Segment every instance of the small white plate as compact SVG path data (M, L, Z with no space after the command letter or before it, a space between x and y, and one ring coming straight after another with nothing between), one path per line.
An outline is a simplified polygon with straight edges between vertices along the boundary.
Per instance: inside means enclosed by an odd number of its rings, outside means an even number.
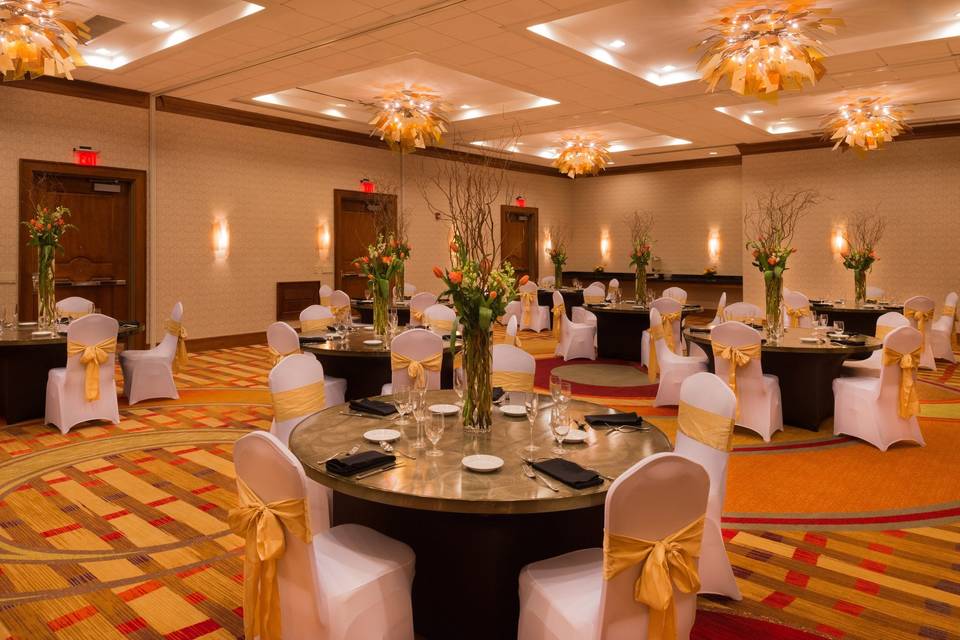
M582 431L578 429L571 429L568 433L563 440L564 443L582 443L586 441L588 436L587 431Z
M398 440L402 435L400 431L392 429L376 429L365 432L362 436L369 441L378 443L382 441L391 442Z
M454 415L460 412L460 408L453 404L433 404L428 407L429 411L436 414L447 415Z
M501 468L504 464L504 460L496 456L484 454L474 454L463 458L462 463L465 468L476 472L487 473L495 471Z
M33 338L50 338L55 336L53 331L44 330L42 331L32 331L31 336Z
M831 338L843 338L847 337L845 333L840 333L833 332L826 334Z
M369 339L363 341L363 344L371 346L378 346L383 344L383 341L378 339Z
M526 408L522 405L510 405L506 405L499 407L500 410L503 414L514 417L526 417Z
M801 336L800 341L804 343L818 343L821 341L817 338L809 337L802 337Z
M17 322L17 326L23 328L36 327L38 323L34 321L34 322L27 321Z

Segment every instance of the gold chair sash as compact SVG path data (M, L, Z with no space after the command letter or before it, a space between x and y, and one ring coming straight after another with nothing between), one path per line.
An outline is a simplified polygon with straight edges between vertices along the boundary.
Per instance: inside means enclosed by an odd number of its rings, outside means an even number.
M730 362L728 374L728 385L734 392L737 398L737 415L739 418L739 391L737 385L737 377L738 369L744 367L752 360L761 356L762 349L759 343L737 347L733 347L713 341L712 348L715 358L721 358Z
M537 292L520 292L520 298L522 309L522 317L521 326L525 327L529 327L532 321L532 312L537 303Z
M933 311L926 312L916 309L906 308L908 309L904 309L904 314L907 318L915 321L918 329L921 334L921 348L925 348L927 343L926 336L926 327L927 323L933 320L934 315Z
M669 349L672 353L677 353L677 346L675 342L675 338L673 328L673 323L680 320L682 316L682 311L675 311L677 312L665 313L661 313L661 321L664 331L664 338Z
M665 339L664 328L662 327L651 326L649 330L649 339L650 337L648 360L648 377L651 381L658 380L660 375L659 368L659 364L656 349L656 341L660 339ZM672 327L669 332L672 337Z
M437 318L427 318L427 323L431 329L443 332L451 332L453 325L453 321Z
M491 375L492 383L492 387L499 387L506 391L525 391L523 392L532 391L534 386L534 374L522 372L504 371L493 371Z
M518 348L522 348L522 343L518 333L513 335L505 332L503 343L508 345L517 347Z
M86 401L91 402L99 399L100 395L99 369L109 359L109 354L116 352L117 341L116 337L110 337L94 345L85 345L81 343L71 341L67 343L67 352L68 356L80 355L79 362L85 366L85 379L84 388Z
M426 388L426 376L425 371L440 371L442 363L442 351L434 355L423 360L415 360L394 351L391 354L391 367L394 371L406 368L408 375L413 382L415 387L422 388Z
M729 322L734 321L739 322L750 325L750 324L757 325L763 325L765 321L765 317L743 316L727 316L722 319Z
M789 306L784 305L787 315L791 320L791 327L799 327L801 318L812 315L809 307L790 308Z
M281 422L302 416L306 416L321 411L325 408L325 385L323 380L318 381L296 388L271 394L273 403L275 420Z
M280 352L271 346L267 348L271 357L272 366L276 366L284 357L291 355L301 354L299 347L291 351L284 353Z
M166 332L177 337L177 343L175 355L173 363L173 371L177 372L187 365L189 357L185 341L187 337L187 332L181 323L169 318L164 326Z
M686 403L681 400L679 405L678 424L680 431L694 440L718 450L728 452L733 449L733 441L734 419L723 416Z
M644 604L649 608L647 636L650 640L675 640L677 636L674 603L674 586L683 593L696 593L700 587L697 560L699 556L705 517L701 516L680 530L660 540L650 541L604 531L603 562L603 574L605 581L632 567L641 564L640 575L634 586L634 598L636 602Z
M278 501L266 504L238 477L239 506L229 511L228 521L232 531L245 539L243 608L245 637L263 640L281 640L281 615L277 576L277 562L285 553L284 527L307 545L312 539L308 517L307 503L304 498Z
M73 311L63 310L57 307L56 311L56 315L60 318L67 318L71 320L75 320L81 318L85 316L90 315L91 312L87 310L77 311Z
M320 296L320 305L328 307L330 306L331 296L327 295L329 296Z
M325 318L318 318L301 320L301 329L302 333L311 333L325 331L332 325L336 323L336 317L327 317Z
M416 324L423 326L425 323L424 309L415 309L411 308L410 311L411 320L416 322Z
M345 305L331 306L330 309L334 316L340 323L345 323L347 318L351 315L351 308L349 303Z
M916 371L919 365L922 351L922 347L910 353L903 354L885 346L883 352L883 366L898 364L900 368L898 414L901 418L909 418L919 414L920 409L918 397L915 386Z
M882 341L890 332L899 327L893 326L878 325L876 328L875 335L876 338Z
M552 329L554 338L560 342L562 335L563 318L565 315L565 304L558 304L553 307L553 325Z
M725 310L725 306L721 304L718 304L718 307L716 312L716 316L715 316L717 319L724 320Z
M942 312L942 315L951 318L951 323L949 328L951 347L954 351L960 350L960 343L958 340L956 322L956 307L954 306L945 305Z
M605 300L604 295L592 295L584 294L583 298L585 304L602 304Z

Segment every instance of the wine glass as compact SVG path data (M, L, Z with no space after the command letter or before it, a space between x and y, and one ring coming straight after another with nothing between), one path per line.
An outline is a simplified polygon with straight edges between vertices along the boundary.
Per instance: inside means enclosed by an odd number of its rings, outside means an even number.
M842 334L844 333L844 322L841 320L835 320L833 323L836 332Z
M568 381L561 380L560 385L560 390L557 401L564 411L564 413L572 397L572 384Z
M388 331L391 336L395 336L397 334L398 324L398 313L396 309L390 309L388 313Z
M561 457L567 452L563 449L563 440L570 431L570 427L566 412L563 407L559 405L555 405L551 411L550 425L553 435L557 442L557 446L552 449L552 452Z
M535 392L526 392L524 396L524 406L529 424L530 440L529 445L522 450L532 453L539 449L534 442L534 424L537 418L539 410L539 394Z
M559 375L551 374L550 379L549 387L551 396L554 402L555 403L559 402L560 390L562 380Z
M395 407L396 407L399 414L399 418L396 422L397 425L407 425L408 422L404 415L411 410L411 391L409 387L405 387L394 391L393 398Z
M463 368L455 367L453 370L453 388L458 398L457 406L462 407L463 405L463 400L465 380L465 373Z
M425 391L418 388L412 391L412 411L417 427L417 437L415 441L411 446L415 449L423 449L427 446L424 437L424 422L428 412L426 402Z
M441 413L434 413L426 423L426 435L433 447L428 451L426 455L432 457L442 456L443 452L437 449L437 444L441 438L445 427L445 416Z

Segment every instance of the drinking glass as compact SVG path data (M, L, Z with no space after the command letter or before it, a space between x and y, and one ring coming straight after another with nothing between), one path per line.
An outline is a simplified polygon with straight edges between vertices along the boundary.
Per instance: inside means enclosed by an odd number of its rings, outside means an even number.
M531 453L535 452L539 449L534 442L534 424L537 418L539 410L539 394L535 392L526 392L524 395L524 403L526 414L529 423L530 443L523 450Z
M570 430L569 422L565 411L562 406L556 405L551 409L550 428L557 442L557 446L552 449L552 452L559 456L564 456L566 452L563 448L563 440Z
M844 333L844 322L841 320L835 320L833 324L837 333Z
M415 441L411 446L415 449L423 449L427 446L424 437L424 422L428 413L425 394L425 390L415 389L411 391L412 397L412 412L416 422L417 428L417 437Z
M465 380L465 371L461 368L455 368L453 370L453 387L458 399L457 406L462 407L463 405L463 400Z
M559 401L560 392L560 388L562 380L558 375L551 374L550 379L550 394L555 404Z
M443 414L437 413L431 415L430 419L426 421L426 435L433 447L425 455L433 457L442 456L443 452L437 449L437 444L441 438L445 427L445 418Z
M572 397L572 384L568 381L561 381L560 386L560 392L558 396L558 402L565 412L568 405Z
M390 309L388 315L388 331L391 336L395 336L397 334L398 324L398 314L396 309Z
M394 391L394 404L399 414L399 418L396 422L397 425L405 425L409 424L405 416L411 409L411 391L409 387L405 387Z

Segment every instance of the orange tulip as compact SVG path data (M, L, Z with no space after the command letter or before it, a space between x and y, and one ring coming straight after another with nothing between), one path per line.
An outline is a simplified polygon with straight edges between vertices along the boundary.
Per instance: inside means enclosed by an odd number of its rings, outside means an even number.
M519 281L519 285L522 286L528 283L529 281L529 275L525 275L521 277Z
M383 263L389 265L393 260L392 256L384 256L381 258Z
M443 278L443 272L439 266L435 266L434 265L433 270L434 275L438 278Z
M776 257L772 256L767 259L768 264L772 266L777 264L780 260Z
M495 300L497 296L497 292L495 291L490 291L489 294L489 299L491 300Z
M451 271L448 276L451 283L456 284L460 284L462 281L462 273L458 271Z
M458 253L459 251L458 245L454 242L451 242L449 246L452 253Z

